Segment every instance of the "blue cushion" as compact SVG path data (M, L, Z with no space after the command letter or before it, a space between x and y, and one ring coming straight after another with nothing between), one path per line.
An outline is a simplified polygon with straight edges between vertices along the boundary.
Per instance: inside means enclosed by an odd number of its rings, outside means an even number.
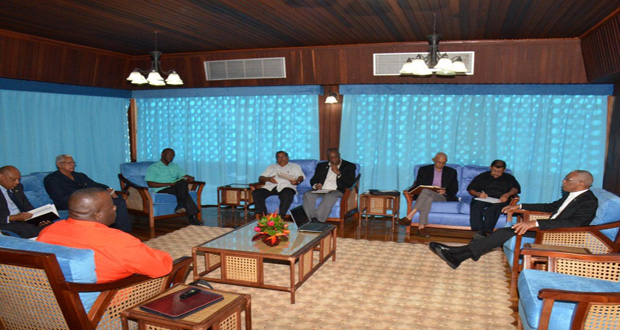
M620 197L617 196L601 188L592 188L591 190L598 199L598 208L595 217L591 223L591 225L600 225L620 220ZM602 231L605 235L613 241L619 229L615 228Z
M435 213L459 213L460 208L459 203L458 201L449 201L445 202L432 202L430 212Z
M81 249L49 244L32 240L5 236L0 236L0 247L17 250L51 253L55 254L66 281L78 283L96 283L97 280L95 270L94 251L89 249ZM87 312L89 311L98 295L96 291L95 292L80 293L80 297Z
M48 204L53 204L53 202L47 193L44 186L43 182L44 178L51 172L36 172L26 175L22 176L20 181L24 188L24 192L28 200L32 205L35 208Z
M120 165L120 171L123 176L124 177L133 183L141 187L148 187L145 178L146 172L149 166L156 162L152 161L143 161L141 162L136 162L124 163Z
M528 269L522 271L519 277L518 283L519 299L519 313L524 316L521 321L531 329L537 329L540 321L540 316L542 308L542 299L537 298L540 290L545 288L567 290L582 292L616 292L620 291L620 284L616 282L541 271ZM570 329L576 303L555 301L550 320L549 329L559 330L564 329Z

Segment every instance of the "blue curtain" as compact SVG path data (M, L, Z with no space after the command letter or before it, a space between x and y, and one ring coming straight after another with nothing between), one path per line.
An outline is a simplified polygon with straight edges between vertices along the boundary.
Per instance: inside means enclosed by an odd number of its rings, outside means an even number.
M270 164L275 163L275 152L279 150L287 151L291 159L319 159L318 104L318 97L316 93L307 95L243 95L153 98L138 99L138 160L158 160L162 149L170 147L176 151L175 161L191 175L207 183L203 192L203 204L217 204L217 186L232 183L249 183L256 182L261 172Z
M504 159L522 186L522 197L524 202L547 202L559 198L562 178L571 170L582 169L590 171L595 177L595 186L601 187L604 168L606 136L607 96L594 95L413 95L391 94L346 95L343 105L341 152L346 159L358 162L362 165L362 177L361 188L396 189L401 191L413 183L413 168L416 164L429 163L436 152L442 151L448 154L449 163L488 165L495 159Z
M0 90L0 140L2 144L0 151L0 166L13 165L19 168L23 175L31 172L56 170L55 157L59 154L71 154L78 165L76 171L85 173L94 180L119 189L118 177L119 164L129 160L127 111L129 103L127 98L84 95L61 94L14 90Z

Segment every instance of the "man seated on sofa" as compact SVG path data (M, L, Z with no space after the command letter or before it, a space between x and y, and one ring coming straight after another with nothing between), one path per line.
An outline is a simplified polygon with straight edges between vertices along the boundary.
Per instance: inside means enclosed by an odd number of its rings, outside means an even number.
M264 183L264 186L252 192L253 199L255 206L255 214L259 215L267 213L265 202L266 198L273 195L278 195L280 200L279 209L279 214L284 216L288 210L296 193L296 186L304 180L305 176L300 166L294 163L289 163L289 155L284 151L278 151L276 154L276 164L269 165L259 177L259 182Z
M458 247L452 247L433 242L428 247L451 267L455 269L465 260L469 258L476 260L485 253L503 244L518 233L528 237L535 237L535 232L529 231L538 228L543 230L566 227L574 227L587 226L594 219L598 205L598 200L590 190L593 180L592 174L584 170L576 170L569 173L562 181L562 189L569 194L554 202L545 204L526 204L503 207L502 212L518 209L553 213L549 220L519 222L510 228L506 227L497 230L487 237L464 246Z
M411 225L412 220L415 213L420 212L418 228L419 234L424 237L430 236L425 230L425 225L427 225L432 202L438 201L442 202L449 201L458 201L456 195L458 191L457 170L445 166L449 157L443 152L438 152L432 159L434 164L425 166L419 168L413 187L425 185L440 187L444 188L436 191L424 188L418 195L411 211L404 217L400 219L400 225Z
M42 230L37 240L46 243L93 250L98 284L108 282L127 277L134 274L140 274L155 278L168 274L172 268L172 258L168 253L148 247L138 239L127 233L108 227L115 221L116 213L116 208L109 193L101 188L86 188L74 192L68 201L69 219L56 222Z
M327 150L328 163L322 162L317 164L314 175L311 179L310 183L313 189L305 193L303 197L303 208L310 219L315 222L320 222L324 223L328 217L334 204L343 196L346 189L351 187L355 182L355 173L356 167L354 164L342 159L337 148L331 148ZM321 203L316 207L316 199L322 197Z
M75 172L76 163L70 154L61 154L56 157L56 166L58 170L47 175L44 179L44 185L47 192L58 210L67 210L70 196L76 191L82 189L96 187L106 189L112 197L117 209L116 221L112 227L130 233L132 229L125 199L116 195L114 189L100 183L95 182L84 173Z
M471 202L470 207L470 222L471 230L479 231L474 236L474 241L483 238L493 232L499 218L502 208L509 204L511 198L520 192L520 186L516 179L512 175L505 173L506 167L506 163L502 160L494 160L490 167L490 171L484 172L475 177L469 185L467 189L474 198Z
M42 221L36 226L25 221L32 217L32 214L27 212L35 208L30 203L24 193L23 187L20 181L21 175L18 169L13 166L8 165L0 168L0 230L5 230L10 231L24 238L29 238L36 237L45 225L49 224L49 221Z
M175 156L175 152L172 148L167 148L162 151L160 161L153 164L148 167L146 172L145 179L149 187L153 188L153 192L171 194L176 196L177 202L176 212L181 214L185 212L191 225L201 225L201 222L195 216L200 212L194 201L189 194L189 187L188 183L193 181L194 177L187 174L180 166L173 162Z

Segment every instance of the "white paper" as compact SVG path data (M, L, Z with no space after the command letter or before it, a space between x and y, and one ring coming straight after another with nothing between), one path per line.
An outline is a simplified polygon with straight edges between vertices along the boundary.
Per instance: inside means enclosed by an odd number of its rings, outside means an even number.
M489 203L500 203L500 200L498 198L488 197L484 198L476 197L477 198L473 198L476 200Z
M298 179L286 173L280 172L276 174L278 177L289 181L293 181Z
M332 191L335 191L333 190L325 189L321 189L319 190L314 190L310 192L312 193L319 194L323 194L328 193Z
M27 213L31 213L32 215L28 220L32 219L45 214L49 213L53 213L57 216L59 216L58 212L54 204L47 204L38 208L28 211L27 212Z

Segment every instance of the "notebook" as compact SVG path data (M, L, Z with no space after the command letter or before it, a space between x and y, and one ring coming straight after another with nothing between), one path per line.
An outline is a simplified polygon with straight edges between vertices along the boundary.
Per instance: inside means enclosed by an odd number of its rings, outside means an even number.
M194 287L189 287L186 289L180 290L174 293L162 297L140 306L142 310L170 318L181 318L199 310L222 300L223 300L223 296L219 294L211 292ZM191 290L197 290L200 292L182 300L180 296Z
M297 227L299 232L307 232L320 233L332 227L332 225L321 223L312 223L308 217L302 206L298 206L290 210L291 215Z

